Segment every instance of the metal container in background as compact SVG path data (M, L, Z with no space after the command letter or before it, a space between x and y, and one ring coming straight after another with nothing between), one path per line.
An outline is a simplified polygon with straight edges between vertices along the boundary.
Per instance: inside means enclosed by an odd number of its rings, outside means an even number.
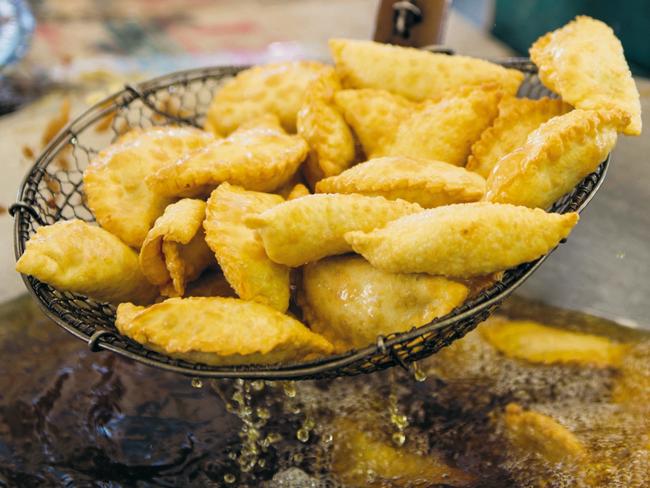
M382 0L378 8L373 41L415 47L419 47L442 44L444 37L446 22L451 2L450 0Z

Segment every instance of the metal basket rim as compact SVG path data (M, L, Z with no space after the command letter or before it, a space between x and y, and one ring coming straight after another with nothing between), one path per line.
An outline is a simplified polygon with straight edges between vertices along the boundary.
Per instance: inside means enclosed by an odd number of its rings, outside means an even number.
M323 372L323 367L328 371L347 366L377 353L380 346L377 344L316 360L289 364L230 366L215 367L196 363L197 369L166 363L132 352L121 346L116 346L100 337L105 333L124 338L115 332L99 327L93 336L89 336L61 318L40 298L33 283L42 283L34 278L20 274L28 291L34 297L45 314L58 325L76 337L89 343L93 350L105 349L145 364L185 375L218 378L267 379L287 379L308 378ZM159 76L125 88L108 96L86 110L64 127L44 149L23 178L17 194L17 202L28 202L33 199L27 194L34 184L30 182L35 174L40 173L39 181L52 153L71 142L80 132L121 105L130 103L137 98L145 98L148 94L174 83L184 83L221 76L224 69L246 70L247 65L237 66L219 66L189 69ZM391 334L391 338L381 338L383 347L390 351L404 343L434 331L450 326L466 318L474 316L500 302L522 284L552 253L555 249L535 260L507 270L504 278L459 307L475 301L473 306L458 314L453 311L428 323L404 332ZM20 237L20 230L24 219L30 220L35 217L28 212L16 211L14 225L14 250L16 260L23 254L25 244ZM603 183L606 176L611 157L609 154L598 168L598 177L591 191L575 210L580 213L589 203ZM528 73L535 73L536 69L527 58L509 58L498 62L505 66L514 67ZM507 274L524 270L506 287L501 286ZM405 365L393 354L393 364ZM180 123L193 124L188 120L182 119Z

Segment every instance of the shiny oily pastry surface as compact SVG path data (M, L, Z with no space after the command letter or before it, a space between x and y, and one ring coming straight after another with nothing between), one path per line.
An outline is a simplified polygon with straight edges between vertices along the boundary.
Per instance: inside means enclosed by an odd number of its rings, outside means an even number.
M24 252L16 264L16 270L21 273L30 275L58 289L83 294L98 300L114 303L129 300L139 303L150 303L158 295L158 290L148 282L140 270L137 253L108 231L94 225L76 219L67 221L60 221L52 225L39 227L34 235L28 241Z
M617 366L621 361L626 350L626 346L612 341L604 337L555 328L531 321L517 321L494 318L489 320L480 330L483 337L494 347L506 356L538 364L572 364L590 367L610 367Z
M320 179L338 174L352 165L355 158L355 143L353 135L344 118L334 101L335 93L341 89L340 83L334 69L330 68L313 81L307 89L304 100L297 117L297 130L299 135L303 137L308 144L310 149L305 166L306 176L312 187Z
M233 298L211 297L192 297L188 298L171 298L149 307L141 307L128 303L121 303L117 310L116 326L121 333L152 349L174 357L214 365L267 364L311 359L331 353L333 347L327 340L315 333L293 318L265 305Z
M528 135L543 123L556 116L571 111L571 106L561 101L544 97L538 100L510 97L504 97L498 105L498 115L491 126L482 133L480 138L472 146L466 168L487 178L495 164L504 156L525 143Z
M296 118L308 86L314 79L332 68L316 61L289 61L256 66L242 71L225 83L215 94L207 113L205 129L219 135L227 136L244 123L268 113L277 116L284 129L290 132L296 132Z
M330 50L343 85L347 88L368 88L386 90L416 101L438 97L446 91L451 90L463 85L477 85L488 82L497 83L504 93L515 95L524 75L520 71L503 67L485 60L462 56L450 56L417 49L366 41L342 39L331 39L329 42Z
M470 153L471 146L492 123L498 112L498 105L503 93L494 85L485 85L457 91L453 96L440 101L424 103L411 115L400 124L389 151L389 155L438 160L459 166L464 166Z
M401 123L405 120L417 109L418 105L400 96L384 90L366 89L342 90L335 94L334 100L347 122L353 129L366 155L370 159L388 155L394 141L395 134Z
M420 272L459 278L470 278L509 268L538 258L552 250L564 238L569 234L579 218L577 213L557 214L547 213L539 209L532 209L512 205L477 202L439 207L397 219L382 228L367 232L359 231L346 233L345 238L355 251L365 257L372 265L384 270L394 272Z
M207 243L213 251L226 278L239 297L268 305L282 312L286 311L289 303L289 268L271 261L267 256L261 240L254 230L247 227L244 222L246 216L262 212L282 203L284 199L278 195L249 191L223 182L211 195L207 203L207 210L204 225Z
M186 283L195 279L209 266L215 263L214 256L205 241L205 234L202 225L205 215L206 204L201 200L183 199L167 207L162 216L158 218L149 232L140 250L139 260L140 268L148 281L161 288L161 294L168 296L184 296Z
M474 486L475 480L474 476L446 463L443 457L434 452L424 455L413 452L405 446L398 448L389 441L376 438L366 426L341 416L334 425L335 438L332 454L332 470L340 480L349 486L381 488L391 486L418 487L443 485L455 487ZM369 480L368 472L373 474L374 481Z
M551 464L571 461L587 461L588 451L576 435L550 416L531 410L524 410L519 404L511 403L506 406L503 418L503 424L505 428L505 433L512 449L525 452L531 456L541 458L541 460Z
M577 109L563 115L554 117L529 134L525 144L502 158L493 168L488 178L485 199L492 202L509 203L531 207L548 208L561 197L570 191L585 177L596 169L615 145L617 138L617 131L626 125L629 117L621 111L598 112Z
M180 160L162 167L146 179L146 183L155 194L170 197L194 197L207 195L220 184L226 181L254 191L275 191L291 178L307 155L309 147L301 137L287 134L280 126L276 117L268 114L246 123L225 139L219 140Z
M316 187L317 192L328 193L353 193L382 196L390 200L399 199L417 203L426 209L443 205L476 201L481 199L485 191L485 180L480 176L463 168L440 161L402 157L385 157L375 159L356 165L337 176L327 178L319 182Z
M332 255L342 254L353 250L344 238L344 234L353 230L370 230L383 226L391 220L423 210L419 205L399 200L392 201L384 198L359 195L331 194L319 194L306 196L280 204L257 215L247 217L246 222L250 228L257 229L267 254L272 261L294 267Z
M626 113L631 118L622 130L626 135L640 135L642 127L640 96L623 53L623 47L611 28L601 21L585 16L577 16L574 20L557 30L548 33L538 39L530 48L530 56L539 69L539 77L544 84L576 108L588 110L606 110L617 109Z
M132 247L140 248L153 223L173 200L164 195L152 191L145 183L145 179L167 164L173 164L178 159L214 141L214 137L206 132L194 128L169 126L144 129L133 129L94 157L84 171L83 180L87 204L102 227L114 234Z
M436 277L425 274L390 273L375 268L360 256L347 255L326 258L304 266L298 302L302 309L304 318L312 330L324 336L341 352L353 348L361 348L375 343L378 336L405 331L427 323L437 317L445 315L465 301L469 291L467 287L442 277Z

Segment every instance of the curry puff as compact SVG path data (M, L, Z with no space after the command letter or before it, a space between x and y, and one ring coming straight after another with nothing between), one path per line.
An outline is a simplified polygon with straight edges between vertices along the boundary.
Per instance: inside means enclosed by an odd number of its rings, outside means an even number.
M542 98L538 100L510 97L504 97L499 104L497 117L494 121L492 126L485 130L477 141L472 145L471 154L468 159L466 168L487 178L495 164L504 156L525 143L528 135L543 123L556 116L561 115L571 110L570 106L562 101L548 98Z
M371 160L357 165L336 176L324 179L316 185L317 192L330 193L353 193L382 196L390 200L400 199L417 203L423 207L428 208L455 203L462 203L480 200L485 193L485 180L480 176L463 168L440 161L402 157L386 157Z
M563 239L567 237L579 218L577 213L557 214L512 205L477 202L439 207L397 219L382 228L367 232L359 231L346 233L345 238L355 251L365 257L373 266L391 272L420 272L459 278L469 278L507 269L514 266L537 259L550 251Z
M482 335L489 343L506 356L527 361L532 363L547 364L571 364L595 367L610 367L618 365L621 361L626 348L623 344L613 342L604 337L554 328L531 321L514 321L496 318L490 320L479 329Z
M401 123L405 120L417 109L418 105L402 97L383 90L360 89L358 90L341 90L335 94L335 101L349 125L353 128L367 158L371 159L388 155L392 146L395 135Z
M67 221L60 221L52 225L40 227L27 243L25 251L16 264L16 270L21 273L30 275L61 290L83 294L98 300L113 303L129 300L138 303L150 303L158 294L158 290L148 282L140 270L137 253L112 234L101 228L76 219Z
M512 403L507 405L503 417L505 433L511 447L520 454L533 457L533 459L551 464L586 461L588 457L588 451L581 441L569 430L550 416L530 410L525 410L518 404Z
M341 113L334 103L334 94L341 89L339 80L331 67L311 83L307 90L303 104L297 116L297 131L308 143L310 150L305 167L306 176L312 186L320 179L338 174L352 165L355 158L355 142L351 131Z
M194 197L206 195L224 181L245 187L246 189L265 192L277 190L292 177L308 153L308 146L301 137L287 134L280 126L277 118L272 115L266 115L243 125L226 139L218 140L176 162L166 165L147 178L146 183L155 194L167 197Z
M624 56L622 44L609 26L598 20L585 16L579 16L574 20L558 30L548 33L537 40L530 48L531 59L539 68L539 77L546 86L560 95L562 99L579 109L592 110L607 110L616 109L624 111L630 118L622 130L627 135L639 135L642 129L641 108L639 94Z
M390 155L437 160L460 166L465 166L472 145L491 124L498 114L498 105L503 93L492 84L460 90L453 96L437 102L424 103L409 117L401 123L394 137L394 141L389 152Z
M189 298L172 298L146 308L123 302L117 309L116 326L120 332L149 348L173 357L213 365L269 364L313 359L331 353L333 347L326 339L312 332L297 320L265 305L233 298L211 297L193 297Z
M332 255L342 254L353 250L343 237L345 233L355 230L369 231L383 226L390 221L408 214L423 211L419 205L399 200L392 201L384 198L359 195L329 194L319 194L306 196L280 204L257 215L251 215L245 220L248 226L258 231L268 256L274 262L294 267Z
M296 132L296 116L301 106L307 88L312 81L332 67L313 61L289 61L257 66L242 71L222 86L215 95L208 110L205 129L218 135L227 136L242 124L265 114L270 113L277 116L286 131Z
M529 135L525 144L504 157L494 166L487 181L486 201L505 203L547 209L557 200L570 191L585 177L595 170L615 145L617 138L617 130L627 125L629 118L625 113L618 111L597 112L576 109L568 113L553 118L543 124Z
M135 129L122 136L117 142L101 152L91 160L83 175L84 191L88 206L92 211L100 225L132 247L140 247L154 222L172 200L166 196L152 191L145 183L145 179L167 164L173 164L178 159L212 142L215 138L206 132L194 128L180 127L154 127L147 129Z
M206 204L201 200L183 199L167 207L163 215L157 219L153 227L148 233L140 251L139 260L140 266L144 275L151 283L160 287L162 296L184 296L186 284L195 279L209 266L215 262L212 252L206 243L202 224L205 217L205 210Z
M384 488L385 487L411 487L450 486L455 487L474 486L476 481L474 476L450 465L437 453L418 454L405 447L397 448L389 441L380 439L364 425L342 417L334 423L335 441L333 447L331 464L333 473L347 486Z
M445 92L464 85L478 85L489 82L495 83L507 94L515 95L524 77L523 73L514 69L509 69L484 60L468 57L432 53L428 51L367 41L339 39L333 39L329 41L330 50L343 85L347 88L369 88L386 90L415 101L439 97Z
M274 207L284 201L282 197L278 195L247 191L239 187L223 183L213 192L208 200L206 218L204 224L208 244L214 253L226 278L239 297L268 305L282 312L287 311L289 300L289 268L271 261L267 256L259 236L244 224L244 218L249 215L259 213Z
M354 255L346 255L327 258L305 266L298 301L306 321L313 331L323 335L340 351L367 346L377 341L377 336L406 331L412 328L426 324L435 318L445 315L464 302L468 294L468 287L444 278L420 274L389 273L375 268L362 258Z

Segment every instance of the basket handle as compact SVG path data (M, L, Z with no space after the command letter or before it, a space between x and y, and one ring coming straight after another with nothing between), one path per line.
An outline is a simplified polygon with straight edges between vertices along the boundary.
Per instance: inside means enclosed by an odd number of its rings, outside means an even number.
M9 215L13 217L19 212L27 212L38 224L42 226L46 225L46 223L34 207L28 204L23 201L18 201L11 205L8 210Z

